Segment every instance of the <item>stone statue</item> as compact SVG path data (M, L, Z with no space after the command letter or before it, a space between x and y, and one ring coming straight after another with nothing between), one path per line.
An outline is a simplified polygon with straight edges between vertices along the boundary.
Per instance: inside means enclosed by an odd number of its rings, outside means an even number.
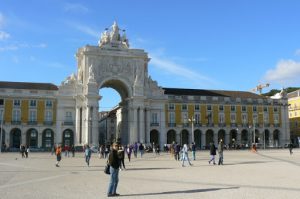
M110 34L112 35L110 35L111 41L120 41L119 27L118 26L116 22L114 22L114 24L112 26L112 30Z
M89 68L89 80L95 80L94 72L94 68L92 64Z

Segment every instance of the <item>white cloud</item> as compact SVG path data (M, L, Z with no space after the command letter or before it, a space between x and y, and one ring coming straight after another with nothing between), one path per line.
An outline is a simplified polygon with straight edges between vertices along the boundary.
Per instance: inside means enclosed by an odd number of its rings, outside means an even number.
M282 60L278 62L277 66L273 69L267 71L265 75L265 79L269 82L272 82L279 83L282 85L287 86L291 83L300 83L299 77L300 75L300 62L297 62L293 60Z
M298 49L297 51L296 49L295 55L300 56L300 49Z
M35 45L35 44L33 45L25 43L15 43L17 44L13 44L5 46L0 47L0 52L3 51L9 51L18 50L24 48L46 48L47 46L47 45L43 43Z
M193 83L197 82L197 84L199 84L203 85L203 83L217 84L216 83L216 81L197 72L192 70L187 67L183 65L178 64L170 60L158 57L151 55L151 59L150 63L152 64L161 70L175 75L179 77L181 77L187 80L188 81L192 81Z
M81 32L82 32L93 37L98 38L100 37L100 35L99 31L97 31L87 26L86 26L79 24L67 22L70 26L80 31Z
M64 10L67 12L71 12L82 13L86 13L90 10L87 7L81 4L71 3L67 3L66 5L65 3Z
M9 38L10 38L10 34L9 34L5 32L0 30L0 42L1 40L5 40Z

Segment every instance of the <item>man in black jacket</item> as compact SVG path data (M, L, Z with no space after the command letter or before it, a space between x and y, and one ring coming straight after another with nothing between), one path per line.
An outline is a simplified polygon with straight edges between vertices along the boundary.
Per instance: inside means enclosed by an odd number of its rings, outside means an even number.
M107 196L110 197L117 196L120 194L116 193L116 192L119 180L119 162L118 149L118 145L117 143L113 143L111 152L110 153L108 159L108 163L110 166L110 179Z

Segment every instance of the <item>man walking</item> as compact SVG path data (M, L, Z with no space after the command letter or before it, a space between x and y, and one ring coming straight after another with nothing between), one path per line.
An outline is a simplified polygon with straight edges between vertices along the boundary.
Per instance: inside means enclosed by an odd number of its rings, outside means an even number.
M216 148L213 142L211 142L210 145L210 153L211 159L208 161L210 165L211 161L213 161L214 166L216 163L215 162Z
M55 152L57 159L56 167L59 167L59 164L61 160L61 153L62 151L61 146L58 146L56 149L56 154Z
M219 158L218 165L222 164L223 166L223 153L224 145L222 139L221 139L219 143L218 148Z
M91 156L91 150L88 144L85 149L85 160L87 164L88 167L89 165L89 164Z
M110 179L107 196L110 197L118 196L121 195L116 192L119 180L119 164L118 149L118 145L117 143L113 143L112 149L109 155L108 159L108 163L110 166Z
M192 155L194 162L196 158L195 154L196 150L196 146L194 142L192 144Z
M188 149L187 144L184 144L183 148L182 149L182 167L186 166L184 164L184 163L186 159L191 167L192 165L189 159L188 154Z

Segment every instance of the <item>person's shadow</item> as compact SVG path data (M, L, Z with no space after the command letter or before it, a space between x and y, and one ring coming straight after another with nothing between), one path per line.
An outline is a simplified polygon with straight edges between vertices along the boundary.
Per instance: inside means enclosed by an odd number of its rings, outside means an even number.
M237 189L240 187L230 187L226 188L216 188L200 189L187 190L177 191L172 191L162 192L150 193L146 193L130 194L120 195L120 197L123 196L138 196L155 195L163 195L176 194L180 194L197 193L205 192L216 191L226 189Z

